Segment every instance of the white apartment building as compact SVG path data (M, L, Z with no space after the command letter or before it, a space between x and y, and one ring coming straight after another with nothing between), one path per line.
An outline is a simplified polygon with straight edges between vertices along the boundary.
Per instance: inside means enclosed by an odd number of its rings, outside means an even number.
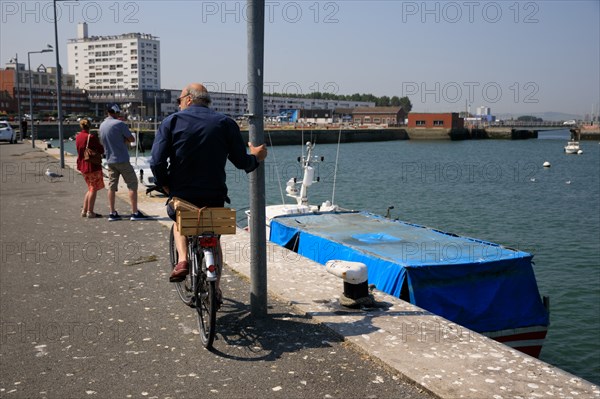
M79 23L77 29L77 38L68 40L67 46L68 64L68 72L75 76L75 85L80 88L91 91L116 90L159 90L161 86L160 55L160 42L156 37L149 34L137 33L131 33L112 36L89 36L87 23Z
M264 112L265 116L276 116L280 114L281 110L288 109L308 110L311 109L324 109L333 110L337 108L375 107L375 102L352 101L344 100L335 100L315 99L305 98L283 97L266 95L264 98Z
M477 112L476 115L484 116L485 115L491 115L491 108L483 106L481 106L477 108Z
M68 72L74 76L74 85L85 92L91 103L95 105L97 114L101 108L99 104L113 102L120 103L128 114L144 118L155 114L162 117L178 110L176 100L181 90L161 89L160 42L156 37L149 34L131 33L109 36L89 36L86 22L77 25L77 38L67 40ZM372 102L326 100L272 96L265 95L264 100L264 116L273 117L288 109L329 109L374 106ZM248 101L246 93L232 92L212 92L212 108L218 111L236 117L248 114Z

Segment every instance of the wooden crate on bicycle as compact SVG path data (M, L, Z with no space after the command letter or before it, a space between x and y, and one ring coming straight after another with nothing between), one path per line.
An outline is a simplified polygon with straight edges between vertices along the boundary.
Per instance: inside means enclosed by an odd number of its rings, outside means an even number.
M176 221L179 233L184 236L199 235L203 233L210 232L221 235L226 234L236 234L236 210L229 208L199 208L192 204L176 197L172 199L176 214Z

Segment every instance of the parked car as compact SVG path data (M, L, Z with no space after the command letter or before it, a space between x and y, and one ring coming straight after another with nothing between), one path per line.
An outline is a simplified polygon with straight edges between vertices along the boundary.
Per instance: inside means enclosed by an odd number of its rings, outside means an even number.
M574 120L568 120L564 122L563 125L572 126L574 126L578 123Z
M0 141L6 141L12 144L16 143L16 133L9 123L6 121L0 121Z

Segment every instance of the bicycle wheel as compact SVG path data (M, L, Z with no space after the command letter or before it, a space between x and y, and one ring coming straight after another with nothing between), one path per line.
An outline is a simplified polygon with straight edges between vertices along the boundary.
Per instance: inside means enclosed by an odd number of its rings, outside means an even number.
M196 259L202 258L201 262L195 262L196 265L201 265L197 274L197 283L198 290L196 308L198 314L200 335L203 346L209 350L212 346L216 332L216 316L217 310L216 285L216 281L207 281L205 259L203 255L197 255Z
M193 298L193 290L191 273L189 273L183 281L174 283L177 291L180 298L185 304L189 306L192 302ZM169 247L169 251L171 264L170 271L174 268L178 261L178 255L175 243L174 236L174 225L170 229Z

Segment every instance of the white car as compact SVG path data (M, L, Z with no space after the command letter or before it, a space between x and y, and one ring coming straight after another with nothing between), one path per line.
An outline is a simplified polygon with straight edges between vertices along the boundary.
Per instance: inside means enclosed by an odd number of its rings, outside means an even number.
M0 141L6 141L12 144L16 143L16 133L9 123L5 121L0 121Z
M564 122L563 125L572 126L574 126L578 123L574 120L568 120Z

